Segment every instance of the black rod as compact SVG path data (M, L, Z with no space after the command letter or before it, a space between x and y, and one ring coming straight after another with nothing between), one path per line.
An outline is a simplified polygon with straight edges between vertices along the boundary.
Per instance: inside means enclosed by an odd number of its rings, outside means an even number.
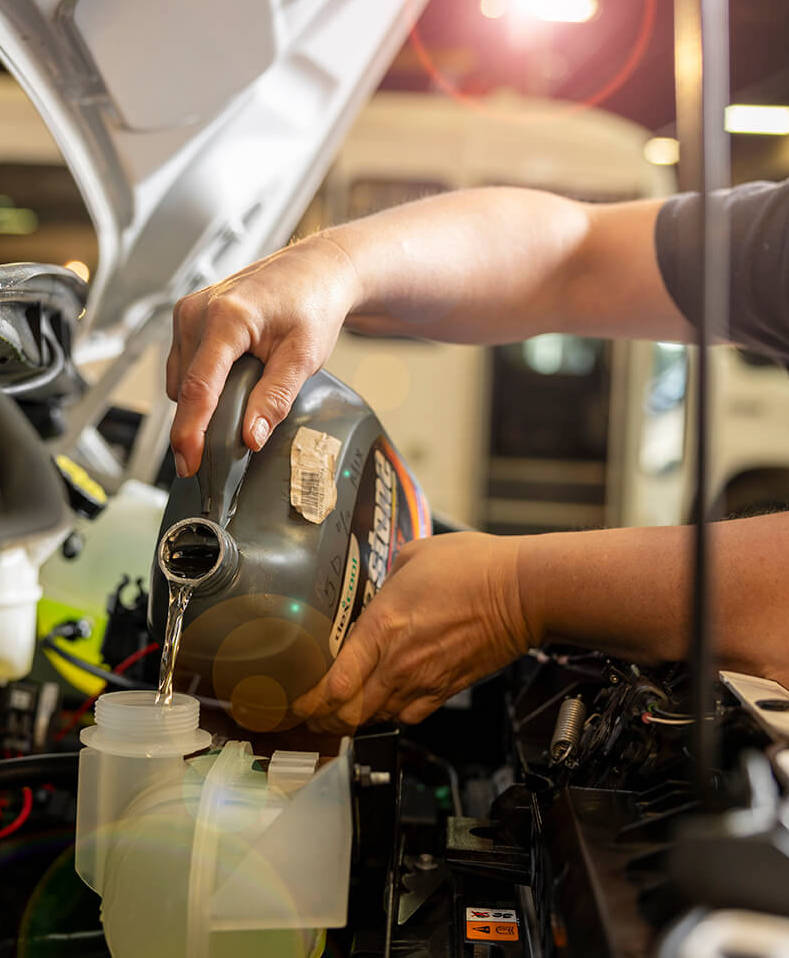
M700 241L697 259L680 267L696 270L703 278L697 340L698 345L696 407L696 519L693 555L692 631L689 656L693 687L695 780L700 797L709 800L712 769L717 760L716 724L703 719L713 708L714 644L710 623L710 586L714 570L708 523L715 518L711 513L709 474L709 400L711 387L707 352L712 328L728 328L729 278L729 241L724 205L710 193L730 184L729 140L724 128L724 111L729 95L729 39L728 0L675 0L675 71L678 135L680 142L680 188L699 191L697 234Z

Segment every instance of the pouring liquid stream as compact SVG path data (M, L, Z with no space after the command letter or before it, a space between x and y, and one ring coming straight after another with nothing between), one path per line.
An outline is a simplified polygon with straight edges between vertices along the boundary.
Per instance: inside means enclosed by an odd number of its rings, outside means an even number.
M207 578L221 557L220 545L215 533L199 518L174 525L163 541L159 561L161 569L168 581L169 590L166 622L156 704L172 705L174 671L187 607L196 586Z
M162 652L158 689L155 702L166 706L172 705L174 671L183 625L184 616L194 587L169 581L169 589L168 614Z

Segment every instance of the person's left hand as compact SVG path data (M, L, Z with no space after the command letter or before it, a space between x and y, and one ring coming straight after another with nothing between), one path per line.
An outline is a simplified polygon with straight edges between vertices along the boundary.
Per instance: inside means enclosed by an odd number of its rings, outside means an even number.
M312 729L341 733L355 728L371 719L395 719L408 723L418 723L457 692L519 658L536 641L522 604L518 575L518 554L524 540L519 537L500 537L479 533L454 533L411 542L402 549L382 589L358 619L331 669L318 685L293 703L292 712L306 720Z

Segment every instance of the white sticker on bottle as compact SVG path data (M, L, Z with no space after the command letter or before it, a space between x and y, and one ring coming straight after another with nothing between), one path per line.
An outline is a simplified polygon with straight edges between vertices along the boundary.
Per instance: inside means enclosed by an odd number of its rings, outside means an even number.
M329 642L331 655L336 659L347 633L358 587L360 568L360 551L358 541L355 535L351 534L349 542L348 555L338 610L333 624Z
M325 433L305 427L300 427L291 445L290 458L291 466L290 497L291 505L307 520L314 523L322 523L335 507L337 499L335 480L336 464L342 441Z

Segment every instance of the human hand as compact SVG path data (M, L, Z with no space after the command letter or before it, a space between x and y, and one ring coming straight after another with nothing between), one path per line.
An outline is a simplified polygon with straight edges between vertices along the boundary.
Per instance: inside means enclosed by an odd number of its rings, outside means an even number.
M326 234L319 234L284 249L217 284L184 297L174 306L173 339L167 363L167 394L178 406L170 435L179 476L193 475L201 461L205 433L233 362L248 351L265 363L264 373L249 397L242 428L243 441L251 449L258 452L274 428L284 419L305 380L323 365L333 348L345 317L359 298L359 283L352 261L343 248Z
M538 639L523 609L518 572L521 538L462 532L409 542L401 551L383 587L358 620L329 672L315 688L299 698L291 709L314 729L340 733L353 729L372 718L393 719L408 723L419 722L461 689L509 664L527 651Z

